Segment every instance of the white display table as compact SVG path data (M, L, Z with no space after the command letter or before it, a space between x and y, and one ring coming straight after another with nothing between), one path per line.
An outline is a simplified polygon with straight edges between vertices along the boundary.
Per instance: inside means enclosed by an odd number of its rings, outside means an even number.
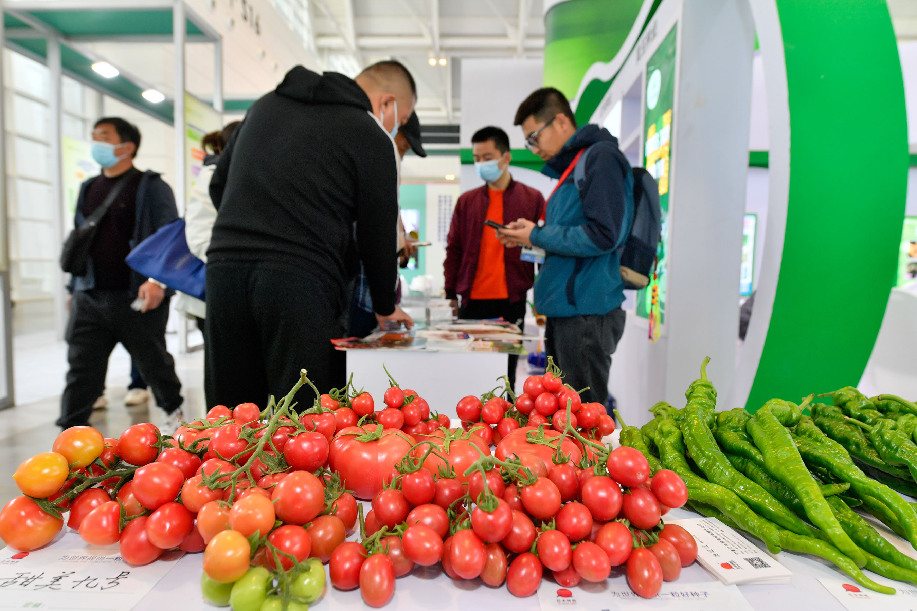
M427 401L432 411L448 415L453 421L457 420L455 409L458 400L467 395L480 395L503 383L498 377L506 374L508 355L494 352L447 352L399 350L353 349L346 351L348 378L352 373L355 386L371 393L376 401L376 410L381 409L383 392L391 385L383 367L405 388L411 388Z

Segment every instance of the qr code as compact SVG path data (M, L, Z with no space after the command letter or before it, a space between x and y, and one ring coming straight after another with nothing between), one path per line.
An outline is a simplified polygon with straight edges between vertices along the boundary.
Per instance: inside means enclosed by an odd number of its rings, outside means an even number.
M744 558L744 560L750 564L754 569L760 569L769 568L769 566L764 560L759 557L753 557L749 558Z

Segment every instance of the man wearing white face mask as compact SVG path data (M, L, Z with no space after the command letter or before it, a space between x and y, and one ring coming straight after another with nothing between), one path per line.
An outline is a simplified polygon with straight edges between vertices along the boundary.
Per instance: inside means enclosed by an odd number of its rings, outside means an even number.
M120 118L108 117L97 121L93 129L92 157L102 168L101 175L88 180L82 185L76 207L75 225L80 227L95 210L107 206L91 246L86 275L73 277L68 287L71 293L67 331L69 369L61 402L61 414L57 424L63 428L88 424L93 403L103 392L109 356L118 341L124 345L166 416L161 425L162 432L170 434L177 428L182 400L172 357L166 349L165 331L169 310L169 293L156 281L142 277L127 266L124 259L133 247L178 216L172 190L156 172L138 170L132 165L142 138L137 127Z
M476 173L487 184L462 194L455 207L447 240L444 268L446 297L452 301L454 312L461 318L475 319L502 318L521 326L524 318L526 293L534 281L534 264L521 260L518 249L505 248L497 238L494 229L485 225L484 220L490 220L502 225L520 218L539 220L546 202L540 192L514 180L509 171L511 156L508 136L504 130L493 126L480 129L471 137ZM509 373L511 385L515 380L516 356L510 356Z
M318 74L298 65L288 72L277 88L256 101L222 153L210 184L210 195L218 212L207 254L206 298L205 385L207 405L233 405L250 401L264 407L269 395L283 396L298 379L302 368L322 392L345 385L343 354L334 350L330 339L345 336L340 317L350 300L345 287L363 262L377 323L413 322L395 303L396 276L397 170L394 136L411 115L416 101L416 85L410 73L398 61L388 60L371 65L353 79L333 72Z

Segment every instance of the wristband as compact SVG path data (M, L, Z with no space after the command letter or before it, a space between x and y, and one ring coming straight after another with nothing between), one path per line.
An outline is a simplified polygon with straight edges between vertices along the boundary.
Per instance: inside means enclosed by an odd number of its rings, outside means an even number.
M163 283L153 278L148 278L148 282L149 282L155 285L164 290L168 287Z

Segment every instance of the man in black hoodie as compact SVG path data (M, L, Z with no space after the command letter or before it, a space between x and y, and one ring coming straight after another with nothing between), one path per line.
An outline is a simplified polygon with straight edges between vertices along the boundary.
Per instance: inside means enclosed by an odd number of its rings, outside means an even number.
M264 405L270 393L280 398L297 381L301 367L322 392L344 385L342 355L334 351L329 340L342 334L338 320L346 304L345 282L356 272L356 257L364 264L379 325L389 321L412 322L395 303L396 268L391 262L396 251L397 201L397 170L393 140L398 127L408 121L416 101L416 86L409 72L398 62L390 60L371 65L354 79L335 73L317 74L297 65L276 89L256 101L221 156L209 188L218 213L207 257L207 317L205 351L205 388L207 405L234 405L249 401Z

